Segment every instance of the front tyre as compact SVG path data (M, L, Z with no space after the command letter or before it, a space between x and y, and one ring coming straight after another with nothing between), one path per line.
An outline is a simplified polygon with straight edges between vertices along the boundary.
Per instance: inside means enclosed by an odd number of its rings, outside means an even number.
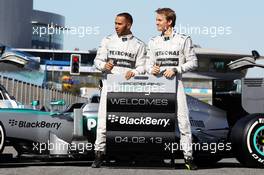
M2 153L5 147L5 138L6 138L4 126L3 125L1 121L0 124L0 155Z
M251 114L245 117L244 117L237 122L232 129L231 134L231 136L232 146L236 157L240 163L248 167L260 167L264 168L264 114Z

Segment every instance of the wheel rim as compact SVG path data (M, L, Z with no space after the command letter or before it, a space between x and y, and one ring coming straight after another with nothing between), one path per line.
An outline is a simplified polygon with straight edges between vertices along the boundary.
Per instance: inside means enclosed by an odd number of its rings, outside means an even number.
M264 126L261 126L263 127L258 128L255 133L253 139L253 143L256 150L260 155L264 156Z
M0 124L0 152L2 150L4 143L4 131L2 126Z

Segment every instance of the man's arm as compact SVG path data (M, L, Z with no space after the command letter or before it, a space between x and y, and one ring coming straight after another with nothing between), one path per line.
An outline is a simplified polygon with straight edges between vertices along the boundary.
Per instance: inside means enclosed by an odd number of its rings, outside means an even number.
M198 67L198 63L197 59L192 42L191 38L189 36L185 41L183 48L183 52L185 59L185 63L181 65L176 67L177 73L183 73L196 69Z
M97 52L96 56L94 60L94 64L97 69L101 71L105 71L105 67L107 59L107 44L109 40L109 38L107 37L103 39L97 51Z
M153 67L155 64L155 59L156 61L155 56L153 50L153 42L151 39L148 44L147 51L146 64L145 68L146 68L147 73L151 74L152 72Z

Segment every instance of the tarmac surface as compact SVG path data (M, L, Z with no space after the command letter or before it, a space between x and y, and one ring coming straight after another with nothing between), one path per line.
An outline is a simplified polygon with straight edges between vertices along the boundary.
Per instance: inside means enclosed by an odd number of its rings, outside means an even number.
M85 161L74 161L70 160L66 161L41 161L37 160L33 161L32 160L22 161L17 160L9 161L4 161L0 160L0 175L66 175L93 175L97 174L112 175L174 175L188 174L207 175L221 175L225 174L232 175L254 175L259 174L263 175L263 169L249 168L242 167L237 160L233 158L223 159L215 165L211 166L205 166L201 167L196 171L189 171L184 169L183 159L176 159L175 163L175 167L168 162L171 161L166 159L164 163L158 162L147 162L118 164L113 162L105 164L100 168L95 169L90 167L92 162L84 160ZM9 153L13 150L9 150L5 153Z

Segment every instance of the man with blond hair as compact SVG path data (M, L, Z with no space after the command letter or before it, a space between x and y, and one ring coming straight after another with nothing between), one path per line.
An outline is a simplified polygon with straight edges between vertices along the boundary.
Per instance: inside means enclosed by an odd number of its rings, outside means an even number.
M167 78L172 78L176 76L178 80L177 85L177 113L178 125L180 132L180 144L184 154L185 165L186 169L192 170L196 170L197 166L193 163L192 148L192 136L190 123L189 118L189 114L186 97L182 81L182 74L191 70L197 67L197 58L193 47L191 37L176 33L173 29L175 25L176 19L176 14L172 9L168 8L160 8L156 10L156 23L157 29L162 34L153 38L149 41L147 54L148 56L146 66L147 72L154 75L159 76L164 76Z

